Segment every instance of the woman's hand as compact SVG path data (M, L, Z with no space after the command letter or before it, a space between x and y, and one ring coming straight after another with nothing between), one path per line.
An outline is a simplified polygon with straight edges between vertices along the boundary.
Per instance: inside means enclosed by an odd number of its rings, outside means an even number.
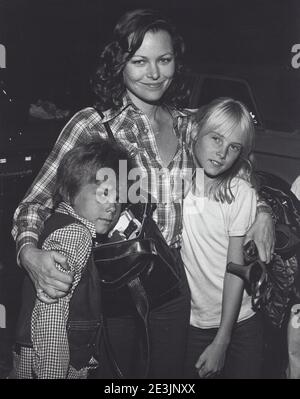
M200 378L209 378L219 374L222 370L225 362L226 352L228 345L221 343L217 343L213 341L204 351L200 356L195 366L198 370L198 375L199 373Z
M272 218L270 214L265 212L261 212L256 215L254 223L246 234L245 243L253 239L257 247L260 259L263 262L269 263L272 257L274 251L275 241L275 229L274 224Z
M25 245L20 252L20 260L22 265L28 273L37 291L39 299L43 302L48 303L53 303L57 302L57 299L65 296L68 292L73 281L73 273L66 273L59 271L54 264L59 263L64 269L69 270L65 256L57 252L41 250L31 245Z

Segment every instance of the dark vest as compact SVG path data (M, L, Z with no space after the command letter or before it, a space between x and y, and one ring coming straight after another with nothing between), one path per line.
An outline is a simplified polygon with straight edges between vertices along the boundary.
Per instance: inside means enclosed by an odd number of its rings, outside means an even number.
M97 360L98 356L99 341L101 333L100 308L100 286L96 268L91 254L82 274L81 278L73 293L72 297L69 304L69 315L67 323L67 330L70 353L70 363L74 368L78 370L88 365L89 360L93 355ZM31 334L31 317L36 298L36 291L28 275L25 275L22 291L22 303L16 331L16 342L18 346L32 347ZM79 223L81 222L69 215L60 213L54 213L45 223L43 232L39 241L38 247L41 248L43 243L50 234L57 230L75 222Z

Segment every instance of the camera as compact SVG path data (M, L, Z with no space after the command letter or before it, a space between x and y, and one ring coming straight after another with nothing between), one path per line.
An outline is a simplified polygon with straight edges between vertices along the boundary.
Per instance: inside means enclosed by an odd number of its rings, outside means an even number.
M110 240L115 241L132 239L136 238L139 234L141 230L141 222L135 217L131 211L127 209L121 213L120 217L117 223L113 229L109 232L108 237Z

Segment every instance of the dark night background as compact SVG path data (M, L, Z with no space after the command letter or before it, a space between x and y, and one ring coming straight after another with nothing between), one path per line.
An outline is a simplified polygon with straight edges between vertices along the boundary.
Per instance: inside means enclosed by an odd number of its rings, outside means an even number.
M257 99L266 126L292 132L300 129L300 69L294 69L291 65L292 54L291 49L293 45L300 42L300 1L293 0L107 0L0 0L0 44L4 44L7 52L6 69L0 69L0 81L13 100L9 105L0 90L0 157L9 156L7 165L0 164L0 274L5 269L7 274L0 276L0 303L5 303L8 310L7 329L0 329L0 377L5 374L5 359L9 359L9 350L18 303L21 273L15 265L15 255L14 244L10 237L11 220L13 212L28 187L64 123L30 121L28 113L30 104L39 99L53 101L59 108L68 108L73 112L92 103L89 85L89 78L96 64L97 56L110 36L113 27L120 16L127 10L146 7L160 9L174 21L186 42L186 59L188 67L195 72L226 74L247 79L257 93ZM24 164L24 155L32 155L31 165ZM10 119L11 124L1 124L1 117ZM276 365L277 358L272 358L270 362Z
M188 66L194 71L219 72L225 71L255 81L263 93L262 96L266 112L270 114L275 110L273 117L285 119L288 125L294 126L290 119L296 119L299 123L296 97L300 87L300 71L291 68L291 48L293 44L300 42L300 6L298 0L183 0L57 0L1 0L0 5L0 42L7 46L7 71L2 71L12 95L25 104L35 101L40 98L53 101L58 105L78 109L86 105L90 100L88 80L103 45L110 37L112 28L119 17L128 9L146 7L159 8L172 18L187 43L186 58ZM284 97L285 104L289 106L289 110L280 102L279 97ZM271 98L274 103L268 105ZM269 114L266 119L273 119Z

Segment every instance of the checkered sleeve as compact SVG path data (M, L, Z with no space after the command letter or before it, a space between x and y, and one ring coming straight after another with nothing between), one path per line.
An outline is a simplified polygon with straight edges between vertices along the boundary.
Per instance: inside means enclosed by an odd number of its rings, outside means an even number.
M91 120L95 119L95 111L90 107L75 114L62 131L51 152L41 169L39 173L16 210L14 216L12 234L16 242L18 255L23 246L30 243L36 245L39 234L43 227L43 223L50 214L53 207L52 195L54 189L56 172L59 164L63 156L76 145L99 137L97 134L97 129L90 130Z
M69 360L69 349L66 326L69 310L69 302L73 292L80 279L82 271L89 257L92 245L92 238L87 228L82 225L75 223L61 229L57 230L48 237L43 246L44 250L54 250L64 254L67 258L70 270L66 271L57 265L60 270L68 273L71 271L75 271L74 281L70 293L63 298L60 298L57 303L51 304L45 304L37 299L32 316L31 331L33 346L33 356L32 363L34 376L40 379L67 378L70 369Z

